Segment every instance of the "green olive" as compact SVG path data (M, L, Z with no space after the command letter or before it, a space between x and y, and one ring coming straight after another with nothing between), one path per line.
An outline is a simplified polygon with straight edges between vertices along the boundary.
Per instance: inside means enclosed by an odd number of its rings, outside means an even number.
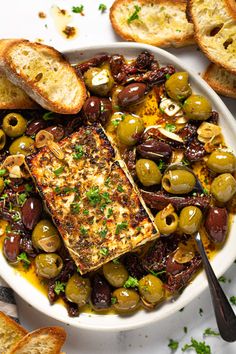
M183 106L184 111L189 119L200 120L206 120L210 117L212 110L212 106L210 102L204 97L199 95L192 95L186 99Z
M147 302L151 304L155 304L162 300L164 296L164 291L163 282L158 278L151 274L149 274L140 279L139 282L139 292L142 298Z
M196 180L194 175L190 171L184 170L169 170L169 171L165 173L162 179L162 187L168 192L172 194L185 194L190 193L193 189L196 183Z
M38 249L40 249L46 252L54 252L58 250L61 246L61 242L60 237L57 230L53 224L48 220L45 219L38 222L33 231L32 236L32 242L34 247Z
M229 172L230 173L234 172L236 164L236 159L235 157L232 153L223 151L215 151L213 152L212 152L207 161L207 167L212 171L218 173L225 173Z
M139 181L145 186L151 186L153 185L160 184L162 176L160 171L157 165L154 161L146 159L141 159L136 162L136 171Z
M4 189L5 185L4 187L4 180L1 176L0 178L0 193L2 193Z
M114 302L113 306L116 310L117 311L123 313L131 312L135 310L136 310L139 305L139 302L140 298L137 292L133 290L124 288L118 288L120 289L116 289L113 293L111 297L115 299L115 304Z
M189 75L187 72L177 72L170 76L170 77L166 82L165 84L165 88L167 92L168 96L177 101L185 99L191 95L192 91L188 81Z
M128 279L129 275L126 269L122 263L119 263L109 262L103 265L103 273L108 282L114 287L118 288L123 286L127 279Z
M124 120L119 123L117 130L117 135L120 142L125 145L130 146L135 145L140 137L144 130L144 124L142 119L136 116L131 115L127 114L124 119Z
M88 278L84 278L78 275L79 274L74 274L69 280L66 285L65 292L66 297L68 300L77 304L81 307L87 303L90 296L91 290L90 280Z
M35 261L36 272L38 276L40 276L49 279L56 277L61 271L63 266L63 262L60 256L54 253L49 253L51 254L40 254L36 256Z
M3 130L1 128L0 130L0 149L1 151L4 147L6 143L6 136Z
M25 136L21 136L23 137L18 138L12 142L12 143L9 148L9 151L11 155L22 154L26 156L32 153L34 149L34 141L31 137Z
M163 212L161 211L157 213L157 214L154 221L159 231L162 235L169 235L175 232L178 226L178 215L174 212L173 212L166 216L164 215L163 217Z
M85 83L88 89L93 93L99 96L107 96L108 94L111 90L113 88L114 82L113 78L109 69L105 68L100 68L94 67L89 69L85 72L84 77Z
M27 121L21 114L15 113L8 113L3 119L2 127L4 131L8 136L13 138L21 136L26 131L27 125Z
M179 220L179 226L180 230L186 234L192 234L196 233L199 229L202 221L202 214L201 210L197 207L193 206L190 206L183 208L180 213Z
M219 201L224 203L228 201L232 198L236 191L236 182L234 178L231 174L227 173L220 175L214 179L211 185L211 192L215 199Z

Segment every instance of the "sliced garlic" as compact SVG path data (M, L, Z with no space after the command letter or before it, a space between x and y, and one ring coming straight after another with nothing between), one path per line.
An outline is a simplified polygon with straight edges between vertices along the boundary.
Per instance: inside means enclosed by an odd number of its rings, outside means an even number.
M9 168L11 168L15 166L20 166L25 163L25 156L22 154L18 154L16 155L11 155L6 158L3 163L1 167L1 169L6 168L9 170Z
M163 112L167 115L171 117L175 115L181 110L181 106L179 104L172 100L167 98L164 98L160 103L159 107L161 111L162 112Z
M175 122L178 124L185 124L189 121L188 120L186 117L182 116L179 116L181 117L177 118Z
M166 129L159 127L158 129L161 134L170 139L173 140L183 143L183 139L179 136L176 134L166 130Z
M49 141L47 144L47 145L50 150L57 158L61 160L64 159L64 155L65 155L61 148L57 143L53 141Z
M173 259L176 262L180 264L183 264L189 262L194 258L195 254L194 250L188 246L184 245L185 244L180 244L180 245L174 254Z
M54 139L54 135L49 132L45 130L41 130L36 134L35 141L35 145L38 149L39 148L43 147L47 145L49 141L53 141Z
M221 128L217 125L211 123L205 122L203 122L198 129L197 132L200 137L209 139L218 135L221 134Z
M171 160L171 164L176 163L181 163L182 159L183 161L184 155L183 151L177 150L173 150L172 153Z

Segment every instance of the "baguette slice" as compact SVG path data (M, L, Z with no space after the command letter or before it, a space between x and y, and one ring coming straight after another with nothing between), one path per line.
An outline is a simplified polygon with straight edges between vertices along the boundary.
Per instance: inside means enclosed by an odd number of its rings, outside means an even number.
M162 47L172 46L177 47L188 45L194 43L193 25L189 23L186 17L186 1L180 0L116 0L113 4L110 10L110 18L113 28L117 34L126 40L140 42Z
M194 24L195 32L195 37L198 44L207 57L214 63L233 73L236 73L236 20L232 15L225 1L226 0L190 0L189 9L191 18Z
M218 93L225 96L233 98L236 98L236 74L233 74L228 72L224 69L216 65L211 63L203 75L203 79Z
M6 40L0 41L0 68L6 75L9 80L14 84L20 87L34 100L43 107L48 110L64 114L74 114L79 112L86 98L86 91L84 83L75 70L64 58L58 51L51 47L37 43L33 43L26 40L18 39L20 40Z
M11 318L0 311L0 354L9 354L12 347L22 338L28 333L25 329L18 324L12 319Z
M66 338L66 334L64 329L60 327L44 327L46 328L41 328L30 333L23 337L12 349L9 353L10 354L59 354L62 347L64 343Z
M226 1L226 5L227 5L230 12L233 17L236 18L236 1L234 0L224 0Z

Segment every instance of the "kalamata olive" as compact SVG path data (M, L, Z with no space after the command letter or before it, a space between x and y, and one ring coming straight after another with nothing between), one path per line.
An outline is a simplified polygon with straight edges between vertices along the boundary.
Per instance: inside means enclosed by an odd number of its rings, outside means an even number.
M228 226L228 214L226 208L211 207L208 212L204 225L208 235L209 239L216 244L224 242L227 234Z
M5 238L3 246L3 253L7 260L12 263L15 263L20 252L20 240L21 238L19 234L7 234L9 235Z
M94 96L90 96L92 97L87 98L83 106L83 112L88 120L91 122L95 122L98 121L100 114L100 98Z
M133 104L137 104L144 96L147 88L146 84L142 83L134 83L127 85L118 95L118 105L122 107L125 107Z
M64 128L61 126L51 126L45 129L46 130L54 136L54 140L56 141L60 141L64 136L65 132L64 133Z
M45 129L47 125L46 121L42 119L34 119L28 124L26 132L26 135L31 136L35 135L36 134L41 130Z
M171 274L174 275L175 275L179 273L184 269L184 265L176 262L173 257L174 256L170 256L167 258L166 265L166 272Z
M137 146L136 151L144 158L146 158L157 161L161 159L164 160L169 160L171 156L172 152L172 151L169 145L163 142L161 142L155 139L150 139Z
M93 284L91 296L91 300L93 305L96 309L105 309L110 307L111 305L111 291L110 287L108 283L103 277L98 274L96 274L93 280Z
M39 220L41 216L42 210L42 204L40 200L36 198L32 197L31 197L27 199L24 204L21 211L22 215L22 220L24 225L27 229L31 230L35 227Z
M102 98L101 100L100 109L100 115L99 120L103 126L104 125L105 125L110 117L112 113L112 104L110 100L106 98Z

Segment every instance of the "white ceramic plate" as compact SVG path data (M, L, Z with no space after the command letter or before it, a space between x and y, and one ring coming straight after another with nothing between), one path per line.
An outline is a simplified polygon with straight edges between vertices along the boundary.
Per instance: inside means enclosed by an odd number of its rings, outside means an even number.
M106 315L88 314L82 314L78 317L74 318L69 317L65 308L61 305L57 304L50 306L47 298L9 265L8 265L1 252L0 255L0 274L21 297L35 308L47 315L58 320L76 327L81 328L99 331L108 331L132 329L144 326L151 323L159 321L169 316L185 306L200 294L207 286L207 281L204 272L200 273L175 301L166 302L154 311L148 312L142 310L131 316ZM236 125L233 117L225 105L214 91L198 76L192 72L190 68L182 64L178 58L161 49L146 45L134 43L116 43L106 45L85 47L64 53L68 59L73 63L89 58L98 53L106 52L123 54L124 56L129 58L136 57L144 49L149 50L154 54L161 64L172 64L179 70L188 71L190 75L190 81L194 92L199 93L209 98L213 105L214 110L220 113L220 122L227 144L236 152ZM212 262L212 265L217 277L223 274L236 258L235 236L236 232L236 227L233 221L227 241L222 249L215 257Z

